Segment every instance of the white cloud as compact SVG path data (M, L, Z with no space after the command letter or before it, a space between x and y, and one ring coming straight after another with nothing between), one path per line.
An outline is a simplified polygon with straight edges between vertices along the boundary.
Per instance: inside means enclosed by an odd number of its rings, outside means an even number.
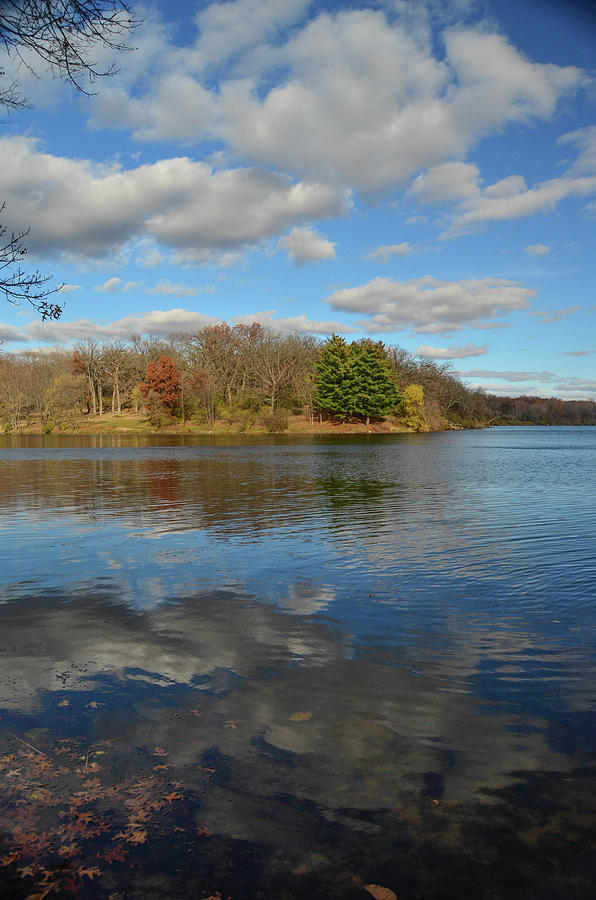
M465 372L461 370L457 373L465 377L482 378L493 378L513 383L529 381L553 382L558 376L549 371L528 371L506 370L502 371L482 369L473 369Z
M72 284L64 284L58 289L58 293L62 293L67 294L82 289L82 285Z
M548 371L531 371L471 369L467 371L458 370L456 374L466 379L471 379L476 385L492 393L500 395L534 395L550 397L557 396L566 399L596 399L596 380L572 376L564 376ZM487 379L496 379L496 383L483 381Z
M586 379L579 377L568 377L556 382L555 388L557 395L563 396L567 394L573 395L579 399L596 399L596 379Z
M144 250L135 260L135 264L147 268L155 268L163 263L164 259L158 248L152 247Z
M579 198L596 193L596 128L586 128L563 136L558 143L575 145L579 151L578 157L562 176L546 180L529 188L521 175L511 175L483 188L478 168L472 163L444 163L418 175L408 190L408 194L424 204L441 205L445 203L455 203L455 208L442 238L454 237L474 231L490 222L514 219L552 210L563 200L573 197ZM547 245L534 244L524 248L529 255L544 255L552 249Z
M387 262L392 256L406 257L415 251L410 243L406 242L401 243L392 245L381 245L369 253L366 257L377 262Z
M12 342L27 342L29 339L26 333L22 330L8 324L0 323L0 343L5 341Z
M580 86L584 77L577 68L533 63L522 56L503 36L490 30L455 27L433 35L424 14L417 15L403 4L398 15L378 9L345 9L332 13L320 12L304 22L309 0L235 0L207 5L197 16L198 37L182 49L168 42L163 26L151 19L139 34L140 50L123 61L123 86L107 87L92 102L93 122L100 127L127 127L141 140L222 141L234 153L259 164L373 191L400 184L419 171L463 156L484 136L501 130L508 123L551 117L559 99ZM447 51L440 56L435 48L443 43Z
M372 333L384 333L409 328L418 333L449 333L467 326L475 328L501 324L490 320L528 307L536 292L513 281L498 278L472 279L457 281L444 281L428 275L421 278L401 282L379 277L362 286L338 290L326 300L332 308L352 313L364 313L368 317L359 324Z
M111 277L105 281L102 285L97 285L94 289L95 291L109 293L114 293L121 289L120 288L123 280L118 277Z
M541 310L531 311L528 315L541 318L544 323L556 323L566 316L571 315L577 312L582 308L578 305L570 306L571 307L549 311Z
M582 74L574 67L563 67L533 63L526 59L499 34L467 29L452 29L446 36L447 55L460 86L453 98L454 115L464 128L483 133L500 126L506 121L526 121L533 117L551 117L560 96L579 83Z
M222 252L207 248L198 249L186 248L187 249L177 251L171 256L171 261L176 264L184 267L188 267L212 265L222 268L227 268L239 265L246 261L247 255L245 251L228 251Z
M160 336L166 336L174 332L195 332L209 325L217 324L223 320L211 316L178 308L167 310L156 310L143 314L129 315L109 323L102 323L89 319L82 319L70 322L62 321L44 323L37 321L31 322L23 329L29 339L52 343L66 343L91 338L106 341L127 339L134 335L149 334Z
M571 197L581 198L596 193L596 127L581 129L563 136L558 144L571 144L578 149L578 157L562 176L545 180L529 188L520 174L510 175L483 187L478 167L474 163L446 162L430 168L416 176L406 193L421 204L439 206L454 203L454 208L447 218L448 226L440 237L451 238L475 231L491 222L520 218L555 209L560 202ZM533 244L524 249L530 255L546 255L552 248L542 244Z
M574 174L581 175L593 175L596 171L596 126L589 126L567 133L559 138L558 143L563 146L570 144L575 146L578 152L578 158L572 163L570 171Z
M550 246L539 243L534 243L536 244L529 245L524 248L525 253L530 256L542 256L546 255L550 253L552 248Z
M290 233L279 238L278 243L279 248L287 251L291 261L298 265L325 259L335 259L335 244L327 239L311 228L294 228Z
M248 69L257 67L264 45L278 43L284 28L293 25L301 19L311 4L311 0L286 0L282 3L277 0L237 0L233 2L211 3L197 15L196 22L200 32L200 38L190 56L195 66L199 66L204 70L218 68L223 64L235 66L244 74Z
M454 345L444 348L427 345L423 345L417 348L416 353L418 356L435 359L460 359L484 355L488 352L486 345L478 346L471 343L462 346Z
M145 237L181 252L204 254L236 252L282 232L290 225L343 213L348 209L347 194L336 187L311 181L295 182L287 175L244 168L218 170L185 157L167 159L129 169L116 165L104 166L85 161L54 156L40 151L35 140L21 137L0 138L0 194L6 201L6 219L12 231L25 230L32 221L35 225L27 239L31 254L74 254L82 257L101 258L120 249L133 238Z
M80 340L93 339L104 341L126 340L134 335L151 334L164 337L175 332L195 332L207 326L221 323L223 319L181 308L165 310L155 310L142 314L132 314L111 322L100 322L90 319L82 319L69 322L63 320L48 322L33 321L20 330L7 325L0 325L0 338L12 341L37 341L53 344L69 343ZM276 310L269 310L235 317L231 320L233 324L257 322L285 333L296 332L327 335L333 333L351 333L358 330L337 321L319 321L310 319L304 315L274 318Z
M417 176L408 189L407 194L414 197L420 203L426 205L442 205L446 203L460 202L477 196L480 182L480 171L474 163L454 162L448 162L433 167Z
M153 287L148 289L146 293L153 294L160 294L165 296L186 297L195 296L201 293L213 293L213 288L206 286L197 287L181 283L175 284L168 280L162 279L158 284Z
M596 192L596 174L588 177L578 177L564 176L548 180L528 189L524 180L520 175L508 180L507 190L501 190L502 184L490 185L474 197L460 205L442 237L454 237L471 232L488 223L526 217L536 213L552 211L563 200L570 197L582 197Z
M249 324L256 322L283 332L290 333L297 332L314 334L329 335L333 333L344 334L356 332L358 329L352 327L336 321L322 321L312 320L303 315L292 317L273 318L277 310L268 310L235 317L231 320L236 324Z

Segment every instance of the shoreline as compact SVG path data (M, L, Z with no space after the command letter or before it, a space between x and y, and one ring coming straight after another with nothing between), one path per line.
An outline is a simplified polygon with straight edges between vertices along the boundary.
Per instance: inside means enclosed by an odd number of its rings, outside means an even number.
M39 422L23 425L16 429L5 431L5 435L92 435L96 434L183 435L243 435L292 434L301 435L372 434L416 433L400 422L393 420L384 420L370 423L354 422L341 423L336 421L310 422L309 417L301 415L291 415L287 417L287 427L278 429L268 428L263 424L244 425L217 420L210 428L206 423L184 422L174 422L157 426L152 424L144 417L139 414L118 415L110 412L100 416L82 416L72 421L42 426ZM433 431L445 430L434 428Z

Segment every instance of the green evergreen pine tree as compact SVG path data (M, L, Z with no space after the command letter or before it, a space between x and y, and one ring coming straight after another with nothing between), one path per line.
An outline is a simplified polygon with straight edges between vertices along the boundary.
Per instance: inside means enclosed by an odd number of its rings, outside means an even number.
M342 337L335 334L325 342L315 368L316 387L314 401L319 408L341 419L351 418L355 416L365 418L368 425L371 417L381 417L397 406L401 398L396 387L393 374L383 343L365 339L348 345Z
M320 409L341 419L349 415L350 373L350 357L349 348L345 340L340 336L334 334L325 342L315 366L315 384L314 403Z
M382 417L397 406L401 398L396 387L391 367L382 341L375 342L370 339L364 339L350 345L351 365L350 415L357 415L366 419L367 426L371 417L375 418Z

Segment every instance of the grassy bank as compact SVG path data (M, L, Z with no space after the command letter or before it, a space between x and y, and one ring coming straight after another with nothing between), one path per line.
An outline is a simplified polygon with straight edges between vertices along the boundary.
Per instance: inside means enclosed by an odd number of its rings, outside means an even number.
M360 422L341 423L333 420L311 421L307 415L289 415L275 425L258 422L229 422L217 419L213 424L174 421L158 426L153 425L145 416L128 412L121 415L107 413L101 416L82 415L67 422L55 423L48 423L43 426L38 422L22 423L17 431L13 430L9 433L32 434L151 434L263 434L269 433L300 434L373 434L406 433L412 431L395 419L389 418L368 424Z

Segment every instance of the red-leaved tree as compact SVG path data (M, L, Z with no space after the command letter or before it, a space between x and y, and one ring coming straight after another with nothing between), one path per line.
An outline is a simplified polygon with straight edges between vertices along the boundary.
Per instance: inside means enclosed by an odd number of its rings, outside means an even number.
M159 402L164 411L172 415L181 395L181 375L175 362L170 356L160 356L157 362L149 362L146 371L145 382L139 384L139 390L148 409L155 405L155 399Z

